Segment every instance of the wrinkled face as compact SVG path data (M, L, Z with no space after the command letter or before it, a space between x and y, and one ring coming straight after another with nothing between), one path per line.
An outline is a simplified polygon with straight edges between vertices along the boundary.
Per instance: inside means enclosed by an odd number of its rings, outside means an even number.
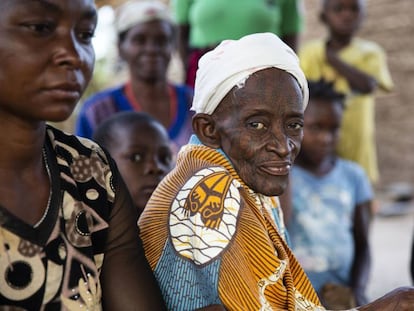
M335 101L330 100L314 99L316 100L311 100L305 112L304 135L301 147L300 157L309 164L317 166L319 164L326 158L334 154L339 134L343 110L341 102L337 100Z
M158 124L142 122L133 124L126 126L117 126L113 133L114 141L108 148L109 152L116 162L120 172L131 194L136 205L139 209L143 210L153 191L164 176L172 169L173 159L168 133Z
M324 22L329 26L331 33L338 35L344 36L348 36L352 35L357 31L360 26L364 13L364 9L363 0L325 0L324 8L322 13L324 17Z
M91 78L94 64L94 53L91 41L96 26L97 18L96 11L93 0L1 0L0 6L0 108L3 113L33 121L41 120L62 121L69 117Z
M173 29L171 24L165 21L151 21L136 25L127 31L123 40L119 45L119 50L121 57L127 62L132 77L138 80L142 80L152 82L166 79L166 73L173 49Z
M302 137L303 117L302 102L303 98L299 85L293 76L279 69L270 68L255 73L247 79L245 86L239 89L235 88L231 91L220 104L212 115L219 133L221 141L221 147L231 161L242 180L252 189L256 192L268 195L280 195L286 187L291 166L299 150Z

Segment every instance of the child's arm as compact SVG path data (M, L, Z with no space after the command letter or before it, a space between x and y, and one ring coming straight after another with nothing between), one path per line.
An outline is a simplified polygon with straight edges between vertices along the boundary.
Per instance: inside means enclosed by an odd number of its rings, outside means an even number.
M362 93L371 93L376 89L377 85L377 81L371 76L348 64L341 60L337 53L337 50L334 49L327 44L326 47L326 57L329 64L340 74L346 79L352 89L353 90Z
M353 230L355 245L355 253L354 260L351 272L351 285L356 299L357 305L361 305L367 303L365 295L366 283L367 285L371 263L369 241L369 229L371 218L371 201L367 201L367 202L357 205L355 210L354 219L354 230Z

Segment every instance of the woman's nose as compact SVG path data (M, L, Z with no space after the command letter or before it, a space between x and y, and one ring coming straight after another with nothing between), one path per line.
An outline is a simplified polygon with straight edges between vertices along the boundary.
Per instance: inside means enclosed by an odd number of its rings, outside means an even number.
M68 33L64 35L62 34L56 42L56 51L54 55L54 61L57 65L61 66L65 66L76 69L80 68L85 63L87 58L89 57L93 59L93 55L87 55L87 52L84 46L77 40L75 35ZM89 52L93 54L93 51Z
M294 147L294 145L287 135L279 133L280 134L273 134L271 140L267 145L268 150L277 153L281 158L285 157L290 153Z

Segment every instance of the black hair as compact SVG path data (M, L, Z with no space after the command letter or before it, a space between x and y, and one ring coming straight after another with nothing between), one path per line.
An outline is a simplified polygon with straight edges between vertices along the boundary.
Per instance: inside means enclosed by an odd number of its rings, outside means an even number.
M157 120L148 114L143 112L129 111L122 111L124 112L119 112L111 116L107 119L102 122L96 129L93 134L92 139L103 147L109 149L115 138L114 138L112 134L115 128L119 126L129 126L136 123L159 123Z
M310 100L317 99L327 100L330 101L341 102L342 105L344 105L345 95L344 93L339 92L334 89L333 82L329 82L324 80L325 79L322 79L318 81L312 81L308 80L309 94L309 96Z

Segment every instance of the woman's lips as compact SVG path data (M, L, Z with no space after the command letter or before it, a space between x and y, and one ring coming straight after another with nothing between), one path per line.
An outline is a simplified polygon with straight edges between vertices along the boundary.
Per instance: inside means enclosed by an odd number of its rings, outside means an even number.
M262 171L270 175L278 176L282 176L290 174L289 173L291 168L291 164L289 163L270 163L262 165L258 168Z
M54 98L63 99L67 99L76 100L80 98L81 94L81 88L79 84L75 83L63 83L59 84L56 84L44 90Z

